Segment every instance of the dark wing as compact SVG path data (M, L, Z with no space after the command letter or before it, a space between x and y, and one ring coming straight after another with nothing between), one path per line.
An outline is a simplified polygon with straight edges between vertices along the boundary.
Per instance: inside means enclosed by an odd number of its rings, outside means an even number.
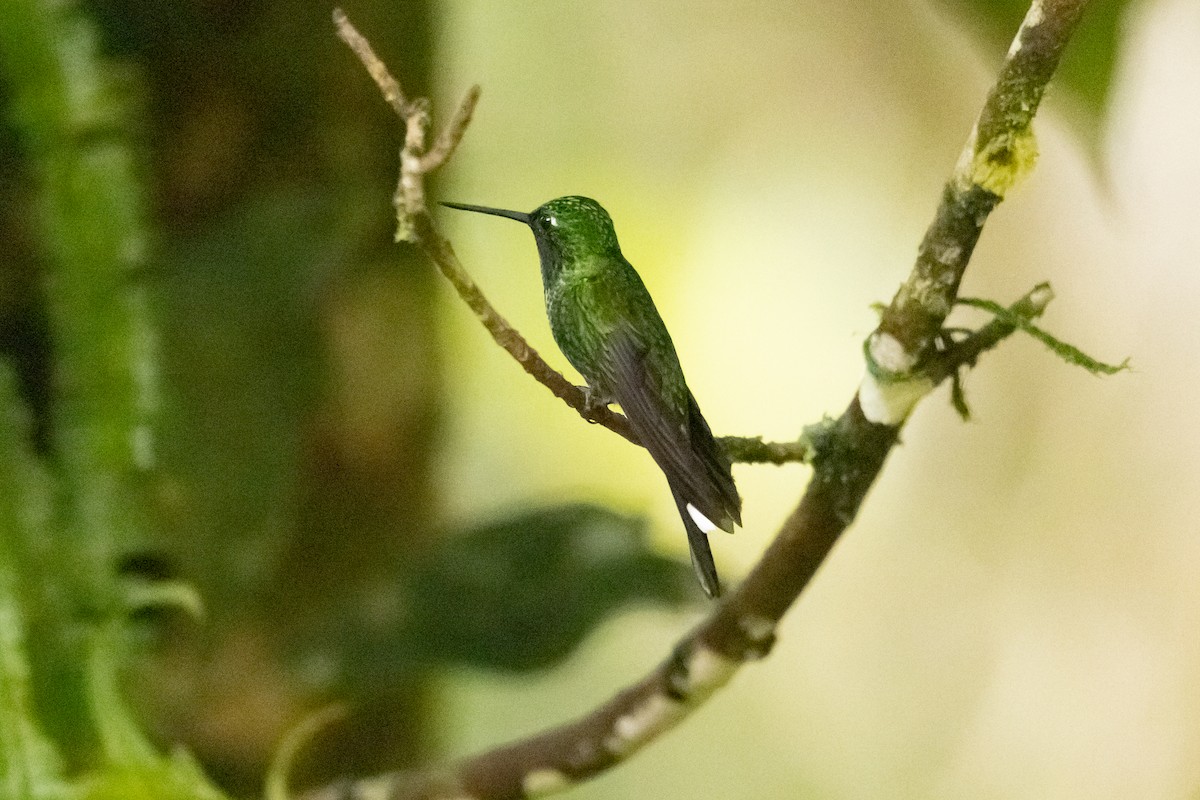
M689 506L717 527L730 532L741 522L741 500L734 485L729 461L717 444L684 380L673 353L667 363L649 363L651 357L647 347L627 328L618 327L606 341L602 370L614 400L620 404L635 432L666 477L688 536L692 561L701 586L711 598L720 595L720 585L707 536L708 529L700 527Z
M614 400L620 404L639 438L666 476L671 487L683 498L685 507L689 503L719 528L731 532L735 524L740 524L741 501L732 478L729 461L716 442L694 399L683 383L683 376L662 376L664 365L649 366L647 348L627 329L617 328L606 343L607 358L604 371ZM676 391L670 391L670 382L677 377Z
M721 507L735 525L741 525L741 508L742 502L732 476L730 461L724 451L716 441L693 396L689 389L687 393L688 403L689 437L692 445L692 451L698 454L705 465L711 484L720 495ZM718 518L710 517L713 522L729 533L731 526L724 526Z

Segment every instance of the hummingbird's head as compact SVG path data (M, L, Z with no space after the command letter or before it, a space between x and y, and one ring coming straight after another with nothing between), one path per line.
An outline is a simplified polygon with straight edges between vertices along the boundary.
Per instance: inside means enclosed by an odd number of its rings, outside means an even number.
M611 218L604 208L594 200L580 196L564 196L547 202L529 213L494 208L446 202L442 204L448 207L505 217L525 223L531 228L538 246L544 278L549 282L562 270L583 259L599 255L620 255L620 250Z
M580 196L565 196L547 202L530 213L529 222L544 258L548 248L557 258L568 261L592 255L619 254L620 250L612 221L606 210L594 200Z

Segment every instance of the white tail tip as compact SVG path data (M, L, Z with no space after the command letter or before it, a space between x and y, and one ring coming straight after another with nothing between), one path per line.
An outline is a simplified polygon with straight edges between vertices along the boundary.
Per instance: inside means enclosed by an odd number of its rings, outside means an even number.
M690 503L686 504L686 510L699 529L705 534L709 534L719 528Z

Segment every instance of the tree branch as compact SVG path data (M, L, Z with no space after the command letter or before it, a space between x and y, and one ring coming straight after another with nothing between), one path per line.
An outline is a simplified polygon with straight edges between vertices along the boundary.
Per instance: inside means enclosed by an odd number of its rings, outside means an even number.
M961 341L938 349L942 325L953 305L961 277L987 216L1019 174L1032 166L1032 136L1028 125L1086 0L1034 0L979 118L919 252L915 268L866 344L867 376L840 418L808 429L802 447L812 455L814 474L801 500L753 571L649 675L576 721L429 772L397 773L323 788L304 795L304 800L435 798L525 798L563 789L608 769L675 725L728 681L743 664L764 657L771 648L778 622L815 574L843 531L851 524L917 400L1014 331L1013 322L996 319ZM490 309L465 273L451 277L457 264L449 245L435 234L423 208L415 218L418 239L450 279L470 289L463 297L487 326ZM1043 284L1009 307L1013 316L1029 320L1041 315L1054 294ZM582 414L586 405L561 396Z

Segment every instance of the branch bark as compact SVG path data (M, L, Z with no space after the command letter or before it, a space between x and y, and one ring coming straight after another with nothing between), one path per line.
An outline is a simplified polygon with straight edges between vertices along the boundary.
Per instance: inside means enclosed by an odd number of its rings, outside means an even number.
M778 622L807 586L845 529L851 524L917 401L1014 331L1012 322L996 319L964 339L941 349L937 346L945 319L954 305L958 286L985 220L1015 181L1032 167L1035 149L1029 123L1087 0L1034 0L981 112L920 249L916 265L864 347L868 367L862 385L841 416L806 431L814 474L801 500L755 568L649 675L576 721L429 772L395 773L318 789L303 796L304 800L435 798L519 799L558 791L605 771L677 724L727 682L742 665L766 656L771 648ZM412 219L417 240L445 273L458 263L422 207ZM1044 283L1009 307L1012 315L1028 320L1040 315L1054 296ZM560 395L583 415L586 404L565 391ZM476 311L487 326L485 300Z

